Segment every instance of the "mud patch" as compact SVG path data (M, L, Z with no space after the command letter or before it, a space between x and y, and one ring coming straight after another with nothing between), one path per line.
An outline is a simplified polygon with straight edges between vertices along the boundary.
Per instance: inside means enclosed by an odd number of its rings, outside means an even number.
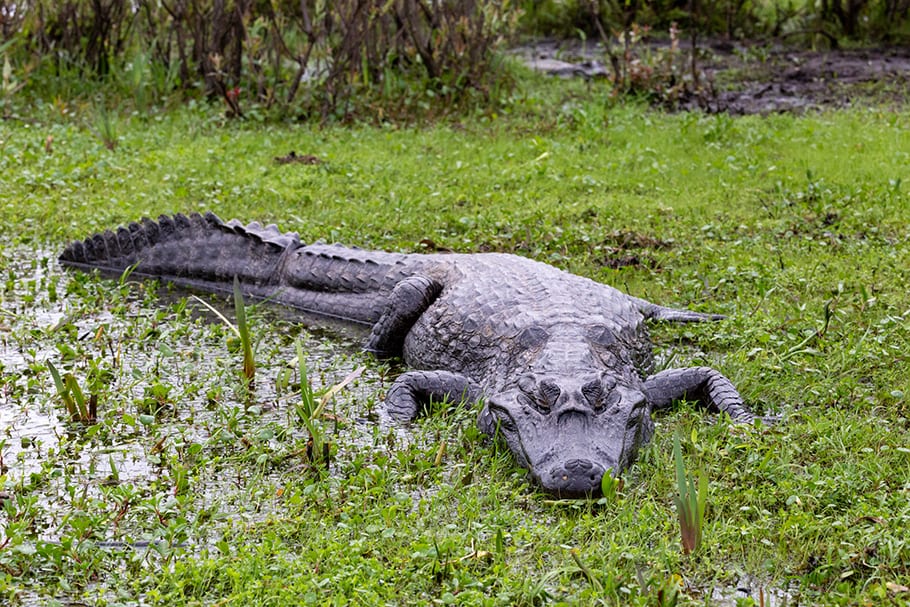
M682 110L700 109L712 113L726 113L734 115L764 114L850 107L867 104L905 105L910 84L910 48L814 51L797 50L776 46L737 45L717 43L709 47L699 48L699 67L704 93L684 95L676 107ZM513 50L532 69L563 78L610 79L608 56L601 44L581 44L575 41L542 41ZM655 43L648 48L661 49L662 45ZM688 48L679 51L688 56Z
M708 97L705 109L711 112L724 112L735 115L776 113L828 108L843 108L873 103L905 104L910 77L910 52L906 49L872 50L815 52L776 50L749 60L749 55L722 54L706 68L706 74L716 83L713 98Z
M605 235L603 242L606 245L624 251L636 249L667 249L673 246L674 242L672 239L668 240L660 239L650 235L628 230L616 230Z
M275 163L279 165L293 164L314 165L318 165L325 164L323 160L316 156L311 154L306 154L298 155L295 151L291 150L287 155L274 158Z
M605 235L598 248L602 253L597 260L600 266L618 269L625 267L644 267L655 269L659 268L659 262L650 253L650 251L672 248L674 242L670 240L663 240L650 235L628 230L616 230Z

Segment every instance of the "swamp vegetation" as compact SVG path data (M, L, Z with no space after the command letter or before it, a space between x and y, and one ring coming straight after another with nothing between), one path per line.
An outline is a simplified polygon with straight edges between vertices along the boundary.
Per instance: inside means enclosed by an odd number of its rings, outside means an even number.
M0 596L5 604L465 604L903 604L910 585L910 444L908 365L910 293L910 114L876 106L837 112L759 117L662 113L613 101L608 88L526 75L506 112L486 112L421 128L316 126L227 120L221 108L198 103L164 112L103 113L88 103L39 103L0 123L0 272L0 418L2 422ZM687 404L658 418L655 438L623 480L600 500L559 502L537 492L506 452L478 434L471 411L442 407L408 429L394 424L383 415L381 394L398 368L358 352L359 334L312 332L268 305L247 306L245 315L255 357L255 381L243 377L243 350L229 326L187 294L162 286L62 272L54 260L66 241L151 214L197 211L276 223L310 241L320 238L388 250L508 251L533 257L661 303L729 315L721 324L653 327L659 367L705 363L727 374L754 408L784 416L774 428L733 426ZM681 547L673 445L679 436L686 469L707 479L700 547L687 555ZM96 420L72 422L48 363L96 403ZM300 376L304 367L313 388L309 403L362 367L363 371L332 397L316 420L301 416ZM308 445L314 424L330 447L327 467ZM225 317L234 318L232 301L207 298Z

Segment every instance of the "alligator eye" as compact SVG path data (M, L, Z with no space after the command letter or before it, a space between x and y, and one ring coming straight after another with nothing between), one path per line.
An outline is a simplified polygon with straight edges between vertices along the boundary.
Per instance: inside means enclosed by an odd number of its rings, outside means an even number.
M533 401L533 405L535 409L536 409L541 413L547 414L551 412L552 408L548 402L539 398L538 400Z
M545 414L549 413L555 405L561 393L561 388L554 382L550 380L543 380L538 383L532 375L526 375L518 379L517 386L519 391L516 397L517 402L523 406L535 409L537 411Z
M632 429L640 425L642 420L642 416L644 411L644 407L640 405L634 407L627 420L627 424L626 425L627 431Z
M603 409L605 403L603 398L604 394L602 383L598 380L594 380L582 386L581 391L584 397L595 411Z
M543 401L534 394L529 395L527 394L519 393L516 397L516 401L523 407L534 410L540 413L546 414L550 412L550 407Z
M605 374L600 377L590 381L583 385L581 389L582 394L595 412L599 412L619 402L621 395L614 389L618 383L616 377Z
M541 404L545 406L549 409L556 403L561 393L561 388L555 383L551 381L545 380L540 382L539 391Z
M494 426L495 429L510 433L514 433L516 430L516 425L512 419L507 415L496 413L496 420Z

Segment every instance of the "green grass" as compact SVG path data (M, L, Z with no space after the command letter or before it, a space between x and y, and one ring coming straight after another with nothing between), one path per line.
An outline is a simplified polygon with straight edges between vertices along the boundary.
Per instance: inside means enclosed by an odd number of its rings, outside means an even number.
M908 604L910 580L910 434L907 405L910 296L910 114L875 108L820 114L739 118L657 113L635 106L612 106L603 91L574 83L536 81L504 111L425 128L319 127L230 123L203 106L144 116L109 115L113 150L96 133L94 108L41 103L0 126L0 431L2 523L0 542L0 603L170 604L642 604L705 604L715 590L731 598L738 583L792 604ZM729 376L756 410L783 413L783 421L769 430L713 425L703 412L687 407L658 417L657 433L610 501L556 503L535 490L507 453L478 434L471 411L441 411L405 429L380 416L382 392L398 370L357 352L358 335L310 333L266 306L247 307L247 321L257 344L257 378L251 397L240 378L241 358L225 346L230 329L183 293L62 272L53 260L66 241L151 214L197 210L278 224L310 241L320 238L382 249L420 251L422 239L457 251L508 251L540 259L661 303L729 314L722 324L652 327L660 366L709 364ZM308 431L296 420L293 358L300 339L316 397L365 364L366 371L334 396L319 422L334 450L328 471L306 462ZM700 550L685 556L680 545L672 444L676 431L684 437L687 465L709 478ZM98 418L93 426L69 431L47 361L84 385L97 376ZM272 159L292 151L319 156L321 165L277 165Z

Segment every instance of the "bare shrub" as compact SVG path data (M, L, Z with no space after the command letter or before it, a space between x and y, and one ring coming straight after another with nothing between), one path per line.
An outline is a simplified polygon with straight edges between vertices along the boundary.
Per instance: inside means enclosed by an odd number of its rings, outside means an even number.
M64 60L80 71L105 78L112 70L138 60L150 62L150 70L176 75L173 85L188 91L200 87L207 96L223 98L231 115L243 115L243 102L314 111L325 117L349 103L353 94L391 95L406 81L405 90L425 89L446 94L471 89L485 93L490 85L495 48L513 30L518 14L512 3L469 0L159 0L34 0L12 3L0 0L1 26L15 29L26 41L26 49L43 59Z

